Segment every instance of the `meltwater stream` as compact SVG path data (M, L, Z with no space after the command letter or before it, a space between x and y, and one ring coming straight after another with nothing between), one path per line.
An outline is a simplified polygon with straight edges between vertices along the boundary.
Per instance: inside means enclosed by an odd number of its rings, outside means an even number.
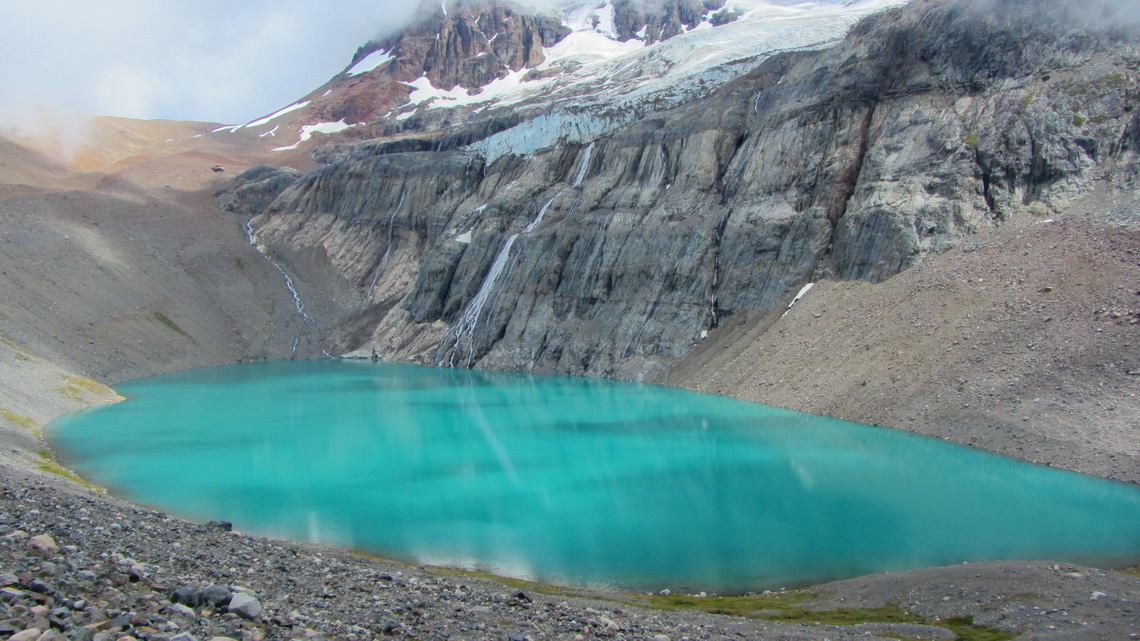
M640 590L742 592L915 567L1001 559L1044 559L1102 564L1140 560L1140 489L1034 466L911 435L678 390L583 379L549 378L361 362L320 362L242 364L146 379L119 386L129 401L66 418L51 426L50 439L65 461L86 477L134 500L189 518L227 520L247 532L340 545L405 560L461 566L558 583Z

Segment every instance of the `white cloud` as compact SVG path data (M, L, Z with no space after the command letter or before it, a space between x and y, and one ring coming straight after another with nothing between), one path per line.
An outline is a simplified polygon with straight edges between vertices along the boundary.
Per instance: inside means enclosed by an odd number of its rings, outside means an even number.
M2 0L0 8L0 124L26 123L49 107L54 112L94 113L142 118L166 118L234 123L249 121L295 101L345 67L359 45L399 26L409 16L411 3L394 0L339 0L335 3L310 0L247 0L237 3L226 0L102 0L95 2L68 0Z

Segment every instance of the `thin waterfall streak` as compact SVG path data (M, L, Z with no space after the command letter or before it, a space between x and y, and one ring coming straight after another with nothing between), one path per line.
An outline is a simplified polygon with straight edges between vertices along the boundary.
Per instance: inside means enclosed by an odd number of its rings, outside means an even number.
M304 305L299 294L294 285L292 279L286 271L279 263L269 256L266 249L256 240L251 218L246 225L246 235L250 245L254 247L284 278L286 286L292 297L296 310L306 323L310 323L315 322L305 311ZM298 347L294 344L294 355Z
M374 277L368 291L367 297L365 304L371 303L374 290L380 276L383 272L386 266L392 245L394 221L395 217L403 205L406 193L405 191L401 196L396 208L395 208L390 216L388 221L387 240L385 249L375 271Z
M294 303L298 313L303 317L306 322L312 322L313 320L305 311L303 303L295 287L291 278L281 265L269 258L270 261L285 278L286 286L293 298Z
M576 187L580 186L585 177L586 173L588 172L595 143L591 142L586 148L583 154L574 182L572 183L572 187Z
M435 356L436 365L442 367L446 346L450 337L451 352L448 356L447 368L455 368L455 355L465 337L469 339L474 333L488 301L491 297L496 285L509 263L511 249L520 235L533 231L543 220L547 211L561 191L544 204L534 219L521 231L508 237L499 251L475 295L465 306L455 324L450 328L441 341ZM472 364L470 350L466 355L468 359L468 367Z

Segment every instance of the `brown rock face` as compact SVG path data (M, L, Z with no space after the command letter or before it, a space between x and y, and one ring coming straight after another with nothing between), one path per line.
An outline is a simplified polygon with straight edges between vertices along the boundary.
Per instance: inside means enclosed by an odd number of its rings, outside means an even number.
M467 3L444 12L441 8L415 26L388 40L367 45L358 52L357 60L374 51L389 50L395 58L388 73L399 81L410 81L425 76L437 87L448 88L459 86L472 89L504 76L507 72L538 65L543 61L542 47L550 47L570 32L556 17L529 14L512 4L492 1Z
M350 124L371 122L387 113L393 107L405 103L411 90L407 84L422 77L428 78L433 86L449 90L458 87L470 90L483 86L514 71L537 66L544 61L542 49L554 45L570 32L556 16L537 14L508 2L488 0L449 5L445 12L440 4L425 5L419 22L387 39L369 42L358 50L346 71L372 53L387 50L393 59L371 71L357 75L342 74L313 94L318 97L313 106L315 118L330 121L344 120ZM327 99L321 100L328 88L334 91Z
M721 9L725 4L724 0L665 0L658 2L646 2L642 0L617 0L614 4L614 25L620 40L625 41L635 37L644 28L644 40L650 43L666 40L698 25L707 12Z

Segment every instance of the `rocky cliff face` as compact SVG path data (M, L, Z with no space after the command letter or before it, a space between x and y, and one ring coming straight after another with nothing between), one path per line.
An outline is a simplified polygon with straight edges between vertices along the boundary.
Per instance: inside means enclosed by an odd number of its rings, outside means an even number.
M1102 29L1055 2L997 2L994 10L980 10L973 2L922 0L866 19L832 49L775 55L706 99L652 114L594 141L548 147L527 155L489 155L477 145L436 151L380 141L341 151L327 167L302 178L276 198L253 223L259 240L286 253L320 255L358 289L359 309L325 343L335 353L376 350L386 357L448 365L657 380L709 332L733 315L783 306L803 284L825 278L881 281L1015 214L1047 215L1058 204L1097 185L1130 189L1136 180L1140 117L1133 111L1140 82L1140 36L1126 21ZM530 121L512 126L524 133Z
M409 85L422 77L438 88L475 90L512 72L535 67L543 61L543 48L552 46L569 33L559 18L526 10L511 3L498 0L479 0L474 2L424 3L417 22L392 37L368 43L360 48L345 71L312 94L313 106L307 115L311 119L331 122L342 120L349 124L371 123L406 101L413 88Z

